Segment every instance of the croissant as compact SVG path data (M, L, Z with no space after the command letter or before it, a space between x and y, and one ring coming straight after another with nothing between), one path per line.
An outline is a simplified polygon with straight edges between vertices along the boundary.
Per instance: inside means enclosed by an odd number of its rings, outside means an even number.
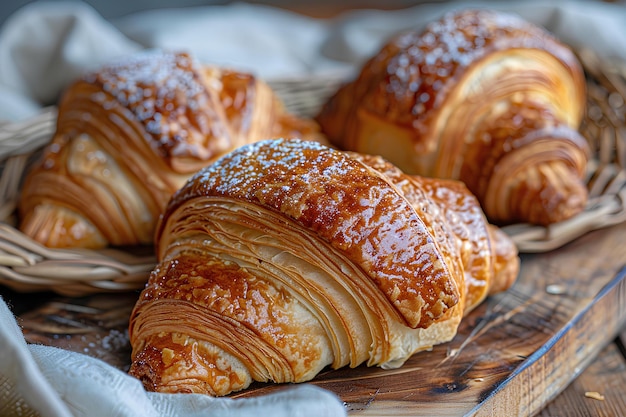
M225 153L243 144L274 137L295 136L319 139L319 129L314 121L299 118L286 112L278 98L267 84L250 74L199 64L188 54L154 50L141 53L103 67L99 71L87 75L69 87L59 104L56 131L39 164L26 176L19 203L20 229L34 239L50 247L76 247L99 248L109 245L151 244L157 219L171 196L197 170L211 163Z
M132 312L129 325L132 359L129 373L141 380L148 391L187 392L223 395L248 387L253 381L300 382L310 380L328 365L334 368L363 364L391 368L400 366L413 354L453 338L462 317L493 292L506 290L518 275L519 261L515 246L503 232L487 223L476 199L461 182L409 176L381 158L338 151L317 142L277 139L242 146L196 174L173 196L157 226L155 243L158 261Z
M585 78L579 62L573 52L544 29L509 14L485 10L463 10L448 13L441 19L428 25L423 32L411 31L398 34L364 65L356 78L342 86L325 103L316 118L330 142L341 149L383 156L407 173L461 180L479 200L489 220L497 224L524 222L546 225L570 218L582 210L587 202L587 190L583 180L589 152L587 143L577 130L585 110Z

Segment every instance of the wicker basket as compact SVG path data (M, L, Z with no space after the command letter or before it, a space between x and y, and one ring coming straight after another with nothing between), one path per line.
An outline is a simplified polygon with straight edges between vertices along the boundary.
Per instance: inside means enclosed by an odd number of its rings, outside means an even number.
M49 249L33 241L15 228L15 209L23 174L53 133L56 121L56 108L46 108L38 116L24 122L0 125L0 283L19 291L38 291L51 290L64 295L78 296L96 292L134 290L142 287L155 263L151 250L121 249L107 249L102 251ZM586 72L588 83L588 111L580 130L590 143L592 154L587 179L590 197L586 210L574 218L547 228L523 224L507 226L503 229L512 237L521 252L537 252L553 250L592 230L626 221L626 74L626 63L601 61L591 51L580 51L579 55ZM339 77L309 77L305 78L269 82L291 112L311 117L343 80Z

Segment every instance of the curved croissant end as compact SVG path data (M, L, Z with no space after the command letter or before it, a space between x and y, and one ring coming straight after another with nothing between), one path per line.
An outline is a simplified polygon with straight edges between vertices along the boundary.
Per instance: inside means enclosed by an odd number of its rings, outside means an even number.
M489 227L475 199L461 183L409 177L382 159L337 151L316 143L296 140L273 140L247 145L231 152L190 179L172 198L156 230L158 262L130 317L129 334L133 349L130 373L143 381L147 389L165 392L201 392L220 396L246 387L253 381L296 382L308 381L326 367L356 366L363 363L385 367L398 367L412 354L453 338L462 315L485 298L492 287L508 288L517 274L518 257L513 244L499 252L494 248ZM511 263L508 270L500 264Z
M170 197L194 173L227 152L243 144L286 134L297 135L292 130L302 128L301 134L316 134L316 124L287 114L270 88L252 75L198 64L189 54L155 51L137 54L87 75L70 86L59 104L57 130L40 163L26 177L19 205L22 231L50 247L102 247L108 245L127 245L152 243L155 223Z
M408 173L462 180L479 199L489 219L504 224L519 221L547 224L566 219L581 211L586 203L587 193L582 179L587 163L587 144L577 130L585 108L585 83L583 71L573 52L543 29L510 15L495 11L467 10L447 14L440 20L429 25L424 32L402 33L385 45L380 52L364 65L357 79L341 88L322 109L317 119L330 141L342 149L383 156Z

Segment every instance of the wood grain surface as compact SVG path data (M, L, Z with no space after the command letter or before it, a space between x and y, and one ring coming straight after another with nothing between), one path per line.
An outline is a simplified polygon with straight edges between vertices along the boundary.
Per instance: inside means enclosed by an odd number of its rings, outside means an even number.
M626 339L626 331L621 336L617 338L614 343L609 344L598 356L595 360L577 379L572 382L564 392L551 402L540 412L539 417L552 417L559 416L578 417L595 416L599 417L622 416L626 409L626 398L624 392L626 385L626 351L622 340Z
M402 367L396 370L361 367L324 371L312 383L337 393L346 404L350 415L403 416L504 416L524 416L537 414L574 380L616 336L626 323L626 224L591 233L560 249L548 253L523 255L520 275L515 285L506 293L490 298L464 320L455 339L430 351L416 354ZM98 357L124 370L129 368L129 349L126 329L129 312L138 293L96 295L82 298L55 297L20 315L20 323L29 342L58 346ZM285 387L273 384L257 384L233 397L255 396ZM592 376L578 381L580 391L610 394L608 387L596 387ZM572 401L598 401L584 396L584 392Z

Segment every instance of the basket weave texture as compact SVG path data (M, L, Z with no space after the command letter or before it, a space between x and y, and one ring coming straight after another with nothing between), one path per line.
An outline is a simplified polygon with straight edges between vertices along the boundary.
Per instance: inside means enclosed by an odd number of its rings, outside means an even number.
M44 108L37 116L22 122L0 124L0 283L18 291L54 291L62 295L79 296L98 292L127 291L142 288L155 264L155 259L149 248L112 248L101 251L53 249L44 247L16 229L16 206L24 173L53 135L56 123L56 107ZM580 130L589 143L592 152L586 179L590 198L586 209L572 219L546 227L518 223L502 228L515 242L521 252L541 252L553 250L590 231L626 221L626 63L599 59L593 52L585 50L578 53L587 77L588 94L587 112ZM271 81L270 84L291 112L304 116L313 116L344 79L324 76Z

